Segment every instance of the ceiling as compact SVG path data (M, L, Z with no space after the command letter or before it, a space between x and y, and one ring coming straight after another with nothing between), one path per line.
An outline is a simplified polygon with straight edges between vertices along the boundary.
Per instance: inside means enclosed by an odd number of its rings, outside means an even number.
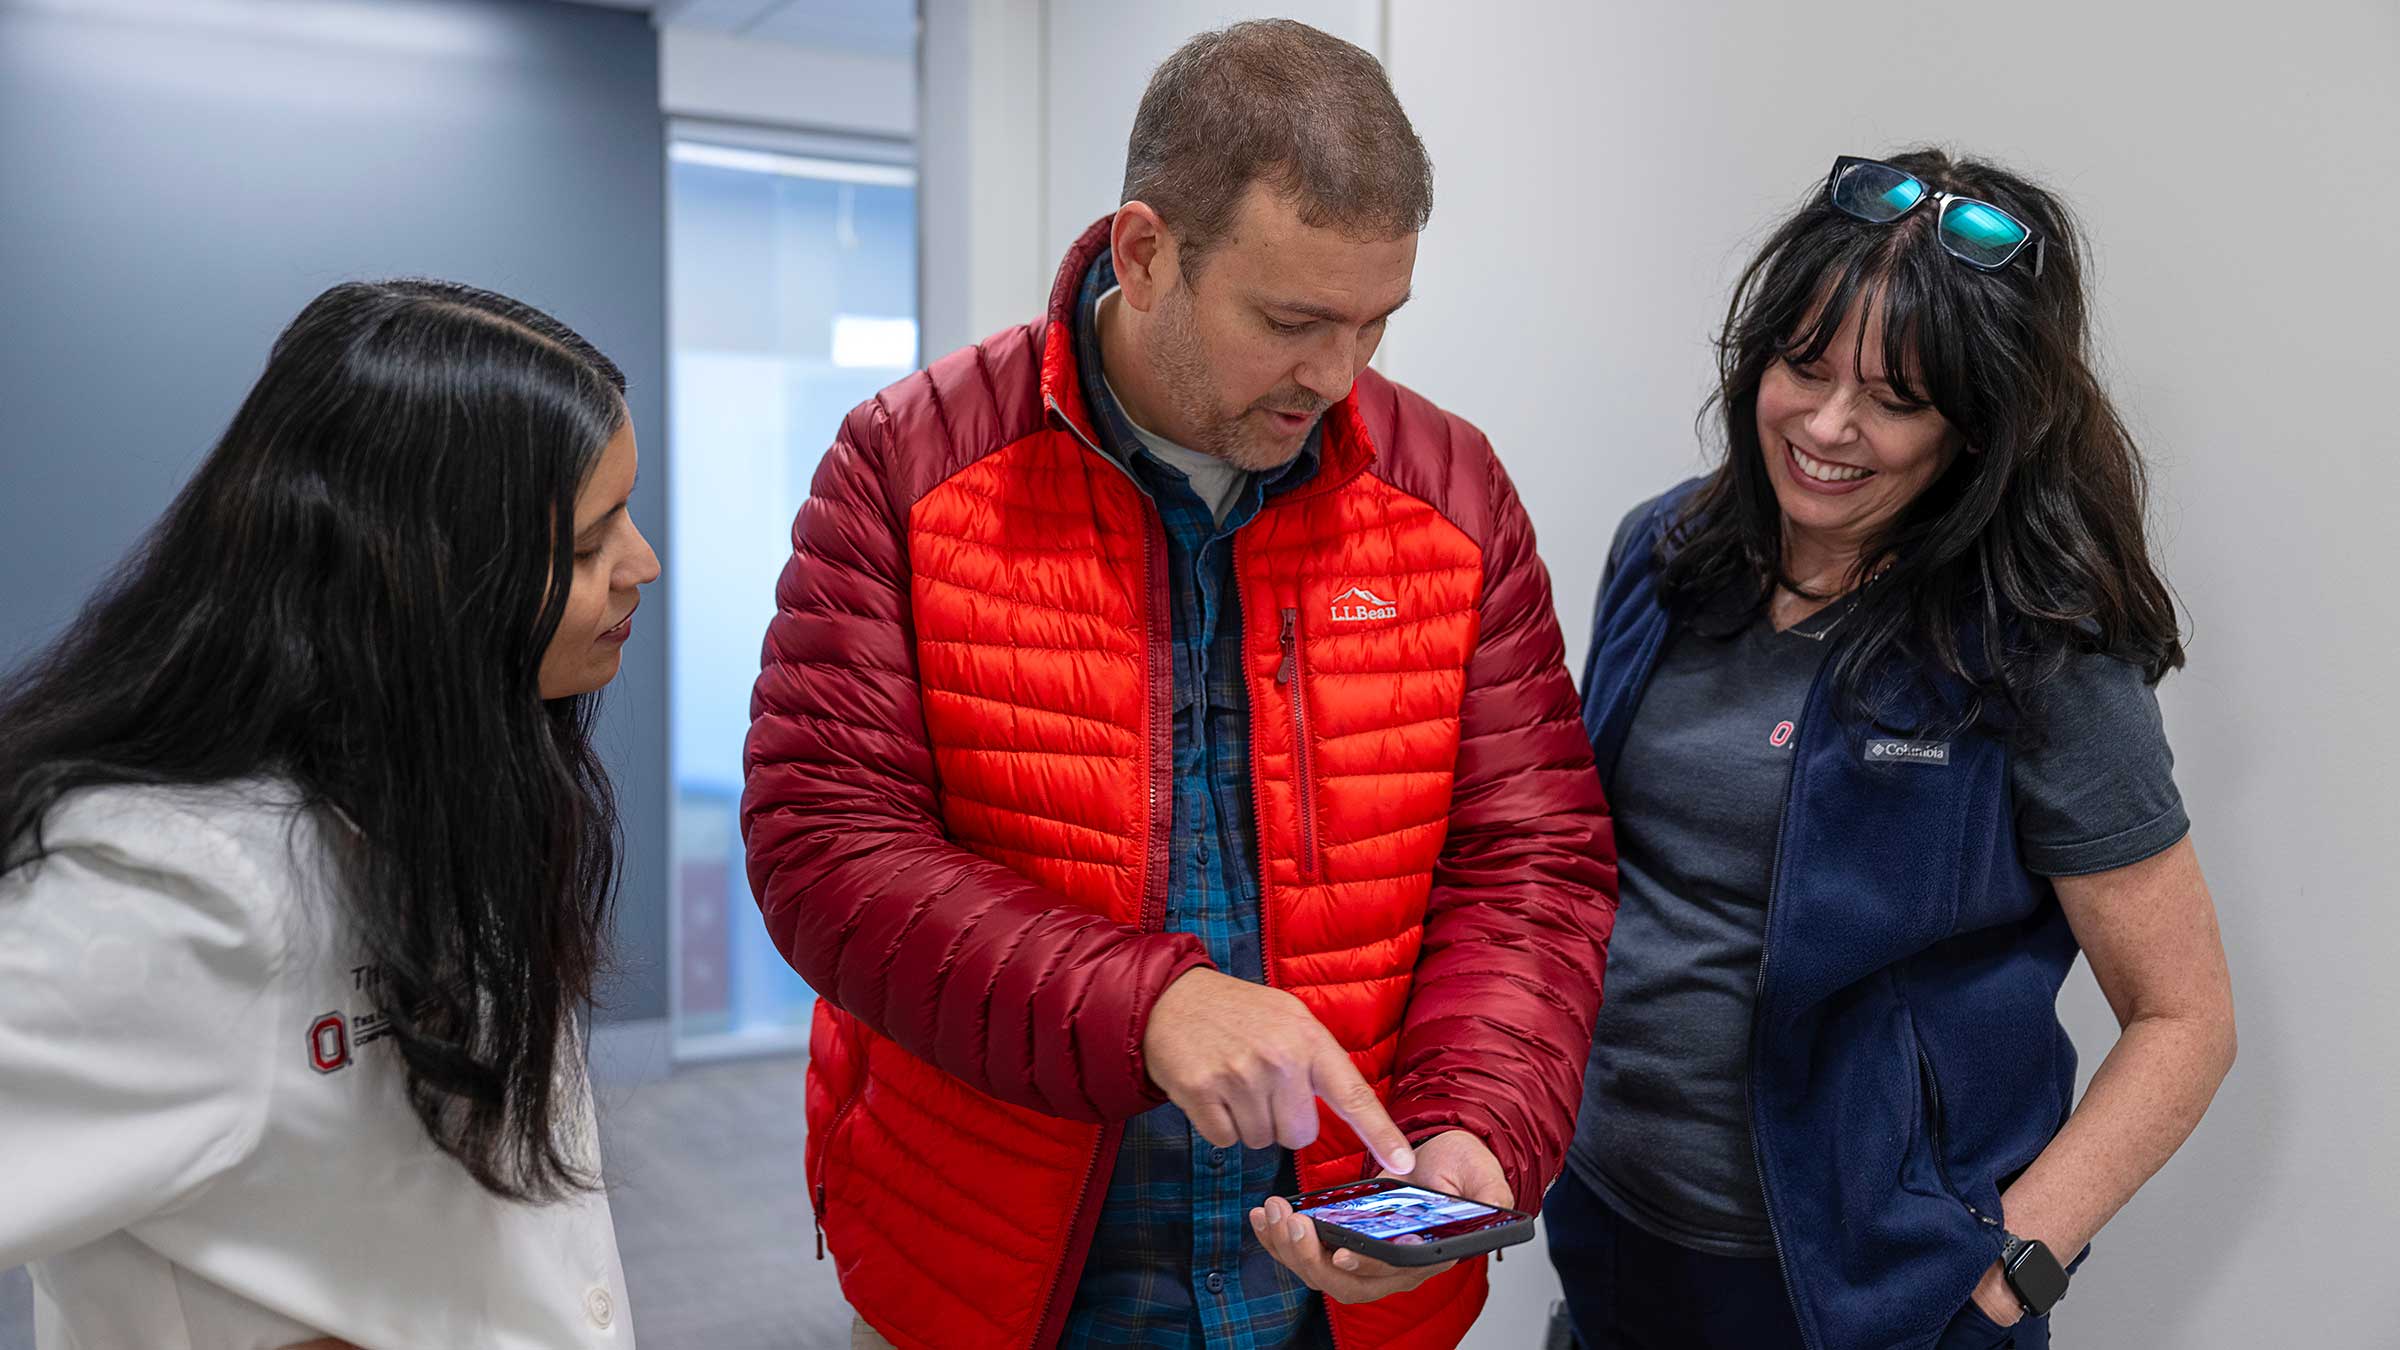
M570 0L650 13L659 26L702 28L736 35L782 41L820 48L904 58L914 55L917 26L917 0Z

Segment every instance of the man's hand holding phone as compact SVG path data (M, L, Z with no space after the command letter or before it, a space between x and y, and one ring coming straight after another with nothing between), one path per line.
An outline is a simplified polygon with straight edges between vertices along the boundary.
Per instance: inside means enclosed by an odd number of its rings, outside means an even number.
M1344 1249L1330 1249L1320 1241L1314 1222L1277 1195L1251 1211L1251 1223L1269 1253L1311 1287L1345 1304L1367 1302L1409 1290L1456 1265L1454 1260L1426 1266L1396 1266ZM1501 1209L1513 1208L1513 1193L1496 1158L1478 1138L1464 1130L1452 1130L1429 1139L1415 1151L1416 1168L1406 1174L1388 1169L1383 1174L1432 1191L1458 1196Z
M1181 975L1160 995L1144 1032L1143 1048L1150 1077L1208 1141L1219 1146L1303 1148L1317 1140L1319 1098L1349 1125L1377 1160L1396 1174L1414 1171L1419 1165L1414 1152L1341 1046L1296 997L1284 991L1234 978L1212 969L1196 968Z
M1352 1128L1390 1177L1505 1209L1513 1206L1513 1194L1496 1159L1480 1140L1465 1131L1447 1131L1413 1150L1342 1048L1298 999L1287 992L1201 968L1180 975L1161 995L1144 1032L1144 1051L1150 1076L1213 1145L1300 1149L1316 1141L1319 1097ZM1296 1213L1282 1197L1271 1197L1249 1216L1268 1251L1315 1289L1346 1303L1365 1302L1416 1287L1456 1263L1403 1268L1321 1244L1311 1220Z

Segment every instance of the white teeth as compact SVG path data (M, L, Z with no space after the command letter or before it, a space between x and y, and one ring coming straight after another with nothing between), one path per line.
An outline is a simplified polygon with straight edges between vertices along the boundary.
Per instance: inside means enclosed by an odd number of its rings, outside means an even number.
M1806 476L1818 481L1831 482L1843 482L1854 481L1871 476L1873 470L1833 464L1816 459L1801 451L1795 445L1790 447L1794 458Z

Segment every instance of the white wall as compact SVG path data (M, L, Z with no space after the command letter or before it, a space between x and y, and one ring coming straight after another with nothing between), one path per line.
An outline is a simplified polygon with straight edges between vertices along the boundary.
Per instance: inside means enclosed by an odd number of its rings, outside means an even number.
M1295 18L1375 52L1380 47L1382 22L1380 0L1295 0L1279 5L1201 0L1129 5L1119 0L1046 0L1049 114L1046 131L1049 165L1043 233L1053 264L1086 227L1118 204L1123 182L1127 141L1142 92L1157 64L1197 33L1245 19L1268 17Z
M2399 312L2400 16L2387 0L2313 0L2209 10L2034 0L1999 13L1892 0L1642 6L1559 0L1319 0L1274 11L1194 0L1129 6L1086 0L927 0L928 84L944 11L972 11L1008 33L1007 80L1035 82L980 151L1012 165L952 199L979 236L1009 242L975 277L982 309L946 343L933 323L936 121L927 125L928 353L1036 312L1065 243L1115 201L1131 114L1150 67L1193 31L1264 11L1304 18L1381 53L1437 165L1437 207L1421 251L1415 302L1393 329L1379 364L1491 431L1532 509L1575 654L1613 523L1629 505L1703 466L1692 420L1709 383L1709 338L1734 273L1771 222L1817 183L1833 156L1935 139L2043 176L2080 208L2096 243L2091 278L2109 381L2155 465L2153 517L2165 567L2192 615L2192 666L2161 689L2200 852L2223 912L2242 1022L2242 1060L2192 1143L2105 1233L2058 1322L2071 1346L2392 1345L2400 1299L2384 1270L2400 1175L2389 1140L2400 1114L2400 1061L2384 1043L2400 1012L2383 972L2400 940L2382 847L2400 818L2400 725L2373 702L2400 647L2400 604L2377 570L2389 555L2383 478L2400 467L2400 431L2370 396L2390 378L2390 319ZM1495 1267L1495 1295L1470 1350L1521 1350L1535 1341L1557 1283L1536 1249ZM2104 1004L2079 970L2063 1003L2090 1071L2114 1035Z
M1374 50L1380 40L1382 0L1304 0L1278 8L1217 0L1132 4L1102 0L923 0L921 187L924 257L921 285L926 355L932 358L1008 326L1041 316L1064 251L1086 226L1118 205L1127 139L1139 97L1155 65L1195 33L1249 17L1297 17Z
M1393 0L1387 54L1398 89L1435 158L1438 206L1420 252L1416 301L1390 333L1384 367L1490 430L1532 507L1572 650L1581 651L1591 594L1618 514L1702 463L1691 420L1708 383L1708 337L1733 274L1770 221L1816 184L1833 157L1930 139L1995 157L2049 180L2081 210L2096 244L2092 283L2111 385L2157 469L2153 512L2166 570L2192 613L2191 667L2161 688L2197 842L2223 914L2241 1018L2242 1059L2192 1143L2101 1237L2056 1325L2072 1346L2394 1345L2400 1286L2389 1278L2389 1224L2400 1207L2400 1062L2388 1045L2400 1011L2388 974L2400 927L2389 902L2400 726L2377 701L2400 647L2387 510L2400 436L2386 407L2400 279L2389 230L2400 217L2400 14L2385 0L2187 8L2033 0L2002 12L1872 0L1667 6ZM2064 1002L2088 1072L2114 1036L2105 1007L2080 969ZM1496 1299L1473 1345L1529 1346L1538 1298Z
M920 187L920 304L923 354L928 361L1041 313L1049 279L1041 228L1041 202L1046 180L1044 139L1043 0L922 0Z
M908 139L917 128L916 68L905 56L821 48L704 28L670 25L659 28L660 100L662 111L673 116Z

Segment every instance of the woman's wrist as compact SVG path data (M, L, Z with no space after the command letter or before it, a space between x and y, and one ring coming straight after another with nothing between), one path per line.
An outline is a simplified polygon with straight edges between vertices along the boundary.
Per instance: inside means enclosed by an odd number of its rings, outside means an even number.
M2032 1205L2011 1206L2012 1194L2003 1196L2003 1211L2009 1215L2005 1229L2013 1236L2041 1243L2062 1267L2073 1261L2089 1242L2089 1236L2031 1213ZM2000 1261L1995 1260L1985 1271L1972 1294L1977 1305L1992 1320L2005 1328L2026 1314L2023 1302L2008 1280Z

